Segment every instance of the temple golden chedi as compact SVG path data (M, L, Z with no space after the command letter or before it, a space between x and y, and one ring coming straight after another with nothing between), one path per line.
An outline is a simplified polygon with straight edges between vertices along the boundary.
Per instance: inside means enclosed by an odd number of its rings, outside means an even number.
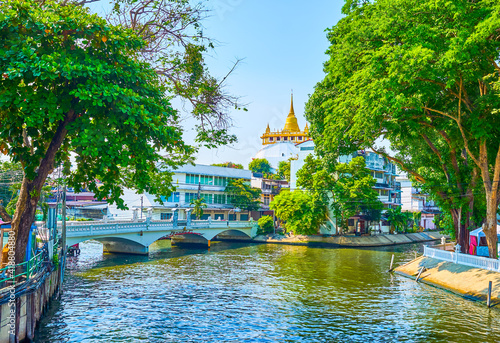
M300 130L294 111L293 102L293 93L291 97L291 102L290 111L286 119L286 123L282 131L271 132L270 128L268 123L265 133L261 137L263 145L275 144L280 142L295 143L295 144L305 142L303 141L309 140L308 133L309 132L308 125L305 126L304 131Z

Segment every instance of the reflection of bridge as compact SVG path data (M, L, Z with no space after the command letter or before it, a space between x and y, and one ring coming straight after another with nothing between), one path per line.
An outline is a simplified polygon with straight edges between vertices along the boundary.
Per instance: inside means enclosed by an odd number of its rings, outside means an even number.
M176 221L153 221L148 218L144 221L128 221L106 222L102 221L92 222L67 223L67 245L70 246L87 240L94 239L104 244L104 251L135 254L148 254L148 246L160 238L167 236L171 237L176 241L187 243L201 243L208 244L214 237L223 232L232 236L253 237L256 235L257 229L254 222L230 221L214 221L210 220L202 221Z

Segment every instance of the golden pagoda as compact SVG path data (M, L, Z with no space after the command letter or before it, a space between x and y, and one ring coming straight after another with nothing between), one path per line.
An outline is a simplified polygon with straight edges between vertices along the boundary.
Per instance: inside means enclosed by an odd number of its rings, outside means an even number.
M282 142L301 143L309 139L308 134L309 130L307 124L302 132L300 129L294 112L293 101L293 93L291 96L291 102L290 111L286 119L285 125L282 131L278 131L273 132L272 133L268 123L265 133L261 137L263 145L276 144L274 143Z

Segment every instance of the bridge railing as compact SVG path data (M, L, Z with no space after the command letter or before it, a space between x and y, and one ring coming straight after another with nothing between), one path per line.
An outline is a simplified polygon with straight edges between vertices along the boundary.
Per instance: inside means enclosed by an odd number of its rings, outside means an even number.
M213 221L205 220L193 221L188 225L187 221L178 221L177 224L172 221L159 220L153 221L147 221L135 222L127 221L129 222L106 222L102 221L82 222L68 224L66 228L68 236L84 236L101 235L115 233L119 233L136 232L145 230L152 231L157 231L173 229L177 229L185 227L188 229L193 228L233 228L242 228L254 226L254 222L248 221Z

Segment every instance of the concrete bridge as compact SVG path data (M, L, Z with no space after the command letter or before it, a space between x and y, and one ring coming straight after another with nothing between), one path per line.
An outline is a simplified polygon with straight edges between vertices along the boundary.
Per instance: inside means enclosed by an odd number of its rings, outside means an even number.
M216 236L222 233L233 237L252 238L257 234L257 223L252 221L215 221L211 220L197 221L179 221L175 219L171 221L155 221L147 218L143 221L111 221L77 222L67 223L66 236L67 246L93 239L103 243L105 251L118 253L141 254L148 255L150 244L163 237L170 237L174 242L205 244L209 245L211 240Z

